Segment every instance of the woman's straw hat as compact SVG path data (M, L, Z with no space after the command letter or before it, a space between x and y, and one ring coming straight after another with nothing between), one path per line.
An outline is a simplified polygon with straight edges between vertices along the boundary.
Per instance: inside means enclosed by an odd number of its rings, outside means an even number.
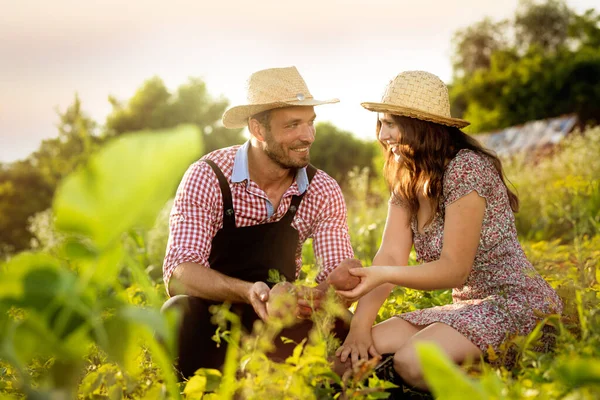
M422 71L406 71L397 75L388 85L380 103L365 102L360 104L365 108L371 111L404 116L450 126L461 128L471 124L464 120L451 117L448 90L445 84L436 75Z
M314 99L309 91L305 82L295 67L286 67L261 70L252 74L247 83L247 104L232 107L225 111L222 118L224 126L228 128L240 128L246 126L249 117L267 110L292 106L314 106L339 102L338 98L322 101Z

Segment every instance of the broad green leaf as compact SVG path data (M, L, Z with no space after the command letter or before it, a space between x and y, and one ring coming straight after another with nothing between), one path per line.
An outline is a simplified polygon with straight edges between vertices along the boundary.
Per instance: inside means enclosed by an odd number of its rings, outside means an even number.
M430 343L416 343L416 350L422 366L425 379L436 399L460 400L464 399L475 400L487 398L480 385L468 378L442 351L436 344Z
M114 286L117 282L117 278L119 273L123 267L123 246L116 245L106 249L99 253L98 257L92 258L80 259L80 268L83 282L91 281L99 284L102 286Z
M0 297L16 299L21 299L25 293L27 285L27 291L35 293L38 289L42 292L48 292L48 288L44 287L39 287L35 282L35 277L45 273L49 276L53 276L52 282L56 283L55 279L60 273L60 264L58 260L46 254L40 253L35 253L25 252L19 254L3 264L0 273ZM31 274L28 280L27 282L26 277ZM31 272L34 271L42 271L46 272Z
M155 132L145 131L122 136L110 142L90 159L87 165L71 174L63 181L57 190L53 206L56 219L56 228L61 231L82 234L92 239L95 245L102 249L108 246L125 232L136 226L150 226L159 210L171 196L185 170L201 153L201 135L198 129L192 126L182 126L174 129Z
M121 400L123 396L123 391L121 387L117 385L110 387L108 391L108 396L110 400Z
M185 395L199 398L206 390L207 377L200 375L196 375L190 378L185 387L184 392Z
M174 326L170 328L170 322L165 315L161 314L159 310L155 309L131 306L127 306L120 310L119 315L123 320L143 326L145 326L162 338L167 338L171 336L171 331L174 331Z
M204 368L195 372L195 376L202 376L206 377L205 392L212 392L217 390L222 378L222 374L219 370L213 369Z
M592 358L576 358L569 360L564 364L557 368L557 378L565 383L569 387L573 388L588 385L600 385L600 360Z
M99 371L93 371L85 376L79 388L79 393L87 397L92 395L96 390L100 388L102 384L103 378L102 374L99 373Z

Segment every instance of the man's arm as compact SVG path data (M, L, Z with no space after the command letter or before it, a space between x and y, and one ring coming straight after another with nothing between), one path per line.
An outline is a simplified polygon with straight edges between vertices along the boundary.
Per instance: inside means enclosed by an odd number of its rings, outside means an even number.
M169 292L171 295L184 294L218 302L245 303L249 302L249 294L252 283L228 276L199 264L189 262L185 262L177 266L174 271L169 283Z
M318 178L323 179L316 188L319 197L317 201L319 210L312 232L314 253L317 260L321 260L321 270L317 278L318 283L324 282L329 274L344 260L355 257L352 248L348 231L346 205L340 188L336 181L324 173L319 172L325 176Z
M269 287L263 282L252 283L227 276L219 272L198 264L190 263L184 263L177 266L169 282L169 291L172 295L179 294L185 294L206 299L220 302L239 303L248 303L252 305L257 314L261 319L266 320L267 316L266 303L269 297Z
M328 289L327 277L343 260L353 258L354 256L348 232L346 205L340 188L336 181L320 170L311 183L316 185L311 190L315 190L314 194L319 211L312 228L313 246L316 259L321 261L321 269L316 279L319 284L317 288L325 293ZM352 304L348 303L347 308Z

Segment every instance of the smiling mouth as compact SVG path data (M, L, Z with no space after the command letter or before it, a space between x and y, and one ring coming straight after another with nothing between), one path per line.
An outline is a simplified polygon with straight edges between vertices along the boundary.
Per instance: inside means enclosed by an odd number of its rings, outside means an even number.
M309 148L310 147L302 147L304 148L291 149L292 151L300 153L308 152Z

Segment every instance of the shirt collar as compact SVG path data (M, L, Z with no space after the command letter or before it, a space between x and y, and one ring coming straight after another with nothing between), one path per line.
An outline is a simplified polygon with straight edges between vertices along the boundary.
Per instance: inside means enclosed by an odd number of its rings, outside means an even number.
M250 145L250 141L246 141L238 150L236 153L231 178L232 183L239 183L245 180L250 181L248 163L248 152ZM307 190L309 184L306 170L306 166L297 170L296 177L296 181L300 195Z

